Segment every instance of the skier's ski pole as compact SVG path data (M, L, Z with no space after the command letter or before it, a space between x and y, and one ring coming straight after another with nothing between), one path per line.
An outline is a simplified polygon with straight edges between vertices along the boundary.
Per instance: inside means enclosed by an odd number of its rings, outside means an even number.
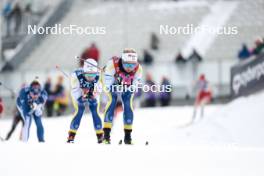
M11 96L14 97L16 93L15 92L15 91L1 82L0 81L0 86L3 86L6 90L11 91L9 92L13 95Z
M58 70L64 75L68 78L70 78L70 76L63 70L57 65L56 66L57 71Z
M78 56L75 56L76 59L80 61L84 61L84 62L89 64L90 65L99 69L99 71L104 72L104 69L87 61L86 59L83 59Z
M13 93L15 92L10 88L1 82L0 81L0 86L2 86L6 89Z

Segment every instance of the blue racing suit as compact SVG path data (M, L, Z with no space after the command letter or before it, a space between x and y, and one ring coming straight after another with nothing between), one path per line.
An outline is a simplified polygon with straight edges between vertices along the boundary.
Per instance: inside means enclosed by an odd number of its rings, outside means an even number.
M32 120L32 118L34 119L37 129L37 135L39 142L44 142L44 128L41 119L44 105L47 99L47 94L45 90L41 90L40 95L37 99L33 100L30 95L30 87L26 87L21 89L16 101L17 107L21 115L24 122L24 126L22 130L22 140L26 142L28 141L30 132L30 128Z

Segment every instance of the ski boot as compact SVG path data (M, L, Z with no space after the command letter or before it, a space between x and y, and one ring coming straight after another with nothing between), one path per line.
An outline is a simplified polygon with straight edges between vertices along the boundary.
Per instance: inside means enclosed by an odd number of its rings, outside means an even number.
M74 139L76 134L77 133L69 132L69 137L68 135L67 143L74 143Z
M125 132L124 143L127 145L133 145L132 141L131 136L132 129L125 129L124 132Z
M106 144L111 144L110 136L111 128L105 128L103 129L104 133L103 143Z
M100 134L96 134L97 138L97 143L100 144L103 142L104 138L103 137L103 133L98 133Z

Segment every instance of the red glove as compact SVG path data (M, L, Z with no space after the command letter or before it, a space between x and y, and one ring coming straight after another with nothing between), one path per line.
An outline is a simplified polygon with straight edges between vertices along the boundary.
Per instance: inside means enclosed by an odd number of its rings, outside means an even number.
M82 89L83 93L83 96L85 96L89 93L89 89L85 88Z
M94 92L90 92L89 89L84 88L83 90L82 88L83 92L82 98L83 97L85 99L92 98L93 100L94 96Z

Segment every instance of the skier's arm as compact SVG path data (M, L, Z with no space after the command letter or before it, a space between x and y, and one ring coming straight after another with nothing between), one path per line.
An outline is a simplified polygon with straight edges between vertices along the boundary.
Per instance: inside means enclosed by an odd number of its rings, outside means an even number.
M103 86L104 86L108 89L110 89L111 85L113 85L113 84L115 80L114 76L115 72L115 70L114 65L112 60L110 60L109 62L108 60L107 66L106 64L105 70L103 74Z
M97 101L98 103L100 100L100 96L102 92L103 88L103 86L101 82L102 81L98 81L95 85L93 95L93 99L94 97Z
M76 74L74 73L73 72L70 79L71 87L71 94L74 99L77 100L82 96L82 89L80 88L79 81Z
M38 104L45 104L46 100L48 99L48 95L46 91L44 89L41 93L41 95L40 95Z
M18 98L17 96L17 100L18 106L19 104L22 108L23 107L29 104L29 102L27 101L25 88L22 88L19 93Z
M32 109L32 103L34 102L28 99L27 98L26 88L22 88L19 93L18 97L17 98L17 104L20 109L21 110L24 117L28 115L29 114L31 109ZM27 108L29 107L30 109Z
M134 79L132 84L134 85L132 86L138 87L140 83L141 85L142 83L142 77L143 71L141 65L139 65L137 72L135 74Z

